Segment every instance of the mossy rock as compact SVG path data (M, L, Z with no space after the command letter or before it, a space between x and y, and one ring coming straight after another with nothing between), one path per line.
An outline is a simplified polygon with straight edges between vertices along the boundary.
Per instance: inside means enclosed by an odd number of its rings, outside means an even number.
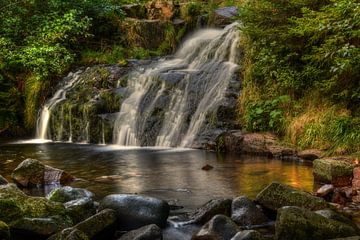
M71 201L82 198L90 198L95 197L93 193L85 189L79 188L75 188L68 186L64 186L66 187L57 188L51 191L46 198L50 200L51 201L63 203Z
M90 217L96 213L96 208L92 199L90 198L83 198L79 199L67 202L64 205L66 209L67 215L71 217L74 223L78 223Z
M0 221L0 239L3 240L9 240L10 238L10 230L8 225L2 221Z
M75 228L67 228L58 233L53 235L49 238L46 240L90 240L90 238L83 232Z
M331 207L324 199L314 196L309 193L299 190L292 188L292 187L275 182L273 182L265 188L257 195L256 200L260 204L265 207L272 210L276 210L284 206L296 206L301 207L312 210L318 210L323 209Z
M332 159L316 159L313 163L313 172L315 180L325 183L330 183L338 187L350 185L353 175L353 171L354 167L351 163L344 161Z
M33 218L44 218L57 215L66 217L66 213L65 208L62 204L49 201L45 198L39 197L30 197L25 194L13 184L9 184L5 185L0 185L0 220L8 224L14 221L24 217Z
M320 215L305 209L297 207L290 206L279 209L276 221L276 227L275 240L286 240L290 239L295 240L302 240L315 239L319 240L353 236L357 234L356 230L351 226L341 222L326 218Z

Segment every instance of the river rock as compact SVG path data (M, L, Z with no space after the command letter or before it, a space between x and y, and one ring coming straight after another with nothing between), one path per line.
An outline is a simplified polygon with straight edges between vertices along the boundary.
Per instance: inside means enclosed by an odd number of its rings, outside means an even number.
M318 210L322 209L329 208L329 204L323 199L312 195L306 192L292 188L292 187L275 182L273 182L265 188L257 195L256 200L259 203L263 206L270 209L275 210L284 206L297 206L312 210Z
M8 224L12 222L25 217L30 218L45 218L55 216L59 216L63 217L63 221L71 221L66 214L65 208L62 204L50 201L45 198L41 197L30 197L26 195L14 184L9 184L5 185L0 185L0 220Z
M96 208L94 203L92 199L87 197L85 198L78 199L64 203L68 216L70 216L74 223L78 223L90 217L96 213Z
M0 185L4 185L8 184L8 182L4 177L0 175Z
M240 232L239 232L230 240L264 240L263 236L257 231L255 230L245 230Z
M106 208L115 210L118 218L118 228L121 230L132 230L151 224L155 224L163 228L166 224L167 219L169 215L170 208L168 203L162 200L150 197L137 195L123 194L113 194L105 197L101 202L99 208L102 209L106 209Z
M315 149L309 149L301 151L298 153L298 157L302 159L312 161L316 159L319 159L323 154L323 152L319 150Z
M230 218L224 215L216 215L207 223L192 237L192 240L201 240L205 239L218 240L230 240L240 229Z
M324 197L333 192L335 188L334 187L332 184L326 184L322 186L317 190L316 195L320 197Z
M231 219L236 223L241 226L244 226L259 225L268 221L268 219L265 215L253 202L253 201L248 198L244 196L242 196L235 198L232 202Z
M320 182L333 184L336 187L340 187L350 185L353 175L353 165L349 162L333 159L316 159L313 163L313 172L315 180Z
M162 235L162 231L157 225L153 224L149 225L148 225L135 230L130 231L123 235L119 240L161 240L163 239Z
M351 226L355 229L357 229L356 223L355 225L352 221L352 220L345 216L341 214L330 209L325 209L323 210L319 210L314 212L326 218L330 219L347 224Z
M279 209L276 221L275 239L280 240L286 240L290 239L295 240L299 240L316 239L318 240L352 236L356 235L356 230L352 226L330 219L324 217L318 214L302 208L291 206L287 206Z
M46 198L50 200L51 201L64 203L67 202L83 198L91 198L95 197L93 193L85 189L79 188L75 188L68 186L64 186L66 187L57 188L51 191Z
M60 169L53 168L49 166L44 164L37 160L29 158L25 160L17 166L17 168L13 171L12 175L12 179L19 185L23 187L41 186L49 184L59 183L63 184L74 180L74 177Z
M0 239L3 240L10 240L10 230L8 225L2 221L0 221Z
M239 8L238 10L238 8L234 6L229 6L231 7L225 7L217 9L214 11L213 16L209 23L210 26L219 27L224 27L229 24L235 21L235 19L238 15Z
M11 223L10 226L15 236L21 236L25 238L31 236L35 238L41 238L48 237L53 234L64 229L69 227L72 225L72 221L68 219L64 219L63 217L59 216L52 216L54 217L42 218L29 218L25 217L17 220Z
M230 216L231 214L231 208L232 200L230 199L213 199L215 200L211 200L204 205L194 211L193 213L189 214L189 217L193 223L204 224L214 217L216 215L221 214L226 216Z

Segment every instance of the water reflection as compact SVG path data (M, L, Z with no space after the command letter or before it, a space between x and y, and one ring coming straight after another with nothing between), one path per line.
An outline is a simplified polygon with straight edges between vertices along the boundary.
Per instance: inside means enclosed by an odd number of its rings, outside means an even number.
M265 158L234 155L218 155L204 151L184 149L146 148L120 148L105 146L56 143L46 144L13 144L0 146L0 174L10 179L11 172L24 158L36 158L46 164L62 169L83 180L74 182L72 186L84 187L95 193L99 198L112 193L138 193L158 197L169 201L174 204L182 205L187 209L192 209L204 203L212 198L227 197L232 197L244 194L253 197L264 187L273 181L279 181L312 192L313 184L311 166L303 163L275 160ZM206 164L212 165L214 169L207 171L200 170ZM43 190L33 194L44 194Z

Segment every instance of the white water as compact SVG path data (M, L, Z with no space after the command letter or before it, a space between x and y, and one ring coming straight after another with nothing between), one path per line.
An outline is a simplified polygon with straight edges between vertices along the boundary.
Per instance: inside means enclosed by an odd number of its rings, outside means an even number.
M46 102L46 103L43 107L40 114L40 118L38 118L37 124L36 135L36 139L51 139L51 134L49 130L49 122L51 114L52 109L58 104L66 99L66 95L67 91L71 89L78 83L80 74L82 73L82 71L78 71L74 73L68 73L70 74L66 77L66 81L65 85L55 92L54 96Z
M185 42L175 55L173 59L161 61L155 65L142 71L134 71L129 79L130 96L124 100L116 120L113 133L114 143L126 146L135 146L142 145L143 131L156 102L161 96L165 89L164 83L146 107L142 106L147 97L159 83L162 74L170 73L182 74L182 79L176 85L175 89L172 89L161 127L156 136L156 146L180 146L185 147L190 146L199 133L203 130L207 115L218 107L223 99L229 83L238 67L237 63L239 38L238 24L234 23L222 30L212 29L200 30ZM195 111L193 104L198 101ZM188 116L192 110L194 114ZM186 121L190 118L190 122Z

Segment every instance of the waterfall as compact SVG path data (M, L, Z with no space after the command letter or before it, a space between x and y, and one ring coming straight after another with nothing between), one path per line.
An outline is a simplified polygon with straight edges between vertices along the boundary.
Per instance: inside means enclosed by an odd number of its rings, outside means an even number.
M41 112L40 113L40 117L38 118L36 132L36 138L39 139L51 139L51 134L49 131L49 122L51 114L51 112L57 104L58 104L66 99L66 95L67 91L71 89L72 87L76 85L79 80L79 77L82 71L78 71L74 73L70 72L67 77L64 78L65 82L64 86L63 86L55 92L54 96L46 102L46 103L42 108Z
M239 38L238 23L234 23L223 29L210 29L200 30L187 40L171 59L163 59L149 67L136 70L129 75L128 86L130 94L122 103L121 108L114 125L113 135L115 143L121 145L133 145L184 146L190 146L199 134L207 128L207 119L210 115L215 113L217 108L222 104L228 87L238 68L237 64L239 56L238 52Z

